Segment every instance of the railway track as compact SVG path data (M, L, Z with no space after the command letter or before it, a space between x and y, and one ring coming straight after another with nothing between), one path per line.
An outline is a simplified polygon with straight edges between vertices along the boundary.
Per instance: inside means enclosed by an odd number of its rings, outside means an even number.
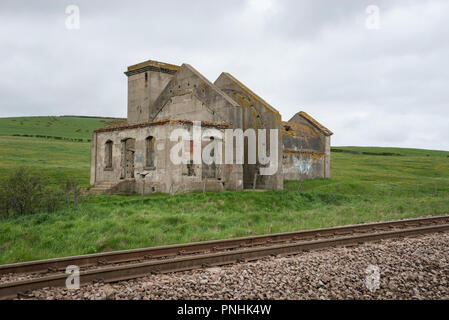
M449 231L449 215L430 217L362 224L294 232L212 241L121 251L61 258L27 262L0 266L0 275L23 274L32 274L37 275L29 279L0 283L0 299L9 299L14 298L21 294L26 296L27 291L48 287L57 287L64 286L68 275L63 272L70 265L75 265L81 268L79 284L83 285L95 281L112 282L141 277L151 273L157 273L183 271L197 268L208 267L258 259L274 255L287 255L294 254L307 250L324 248L336 246L355 245L365 242L437 232Z

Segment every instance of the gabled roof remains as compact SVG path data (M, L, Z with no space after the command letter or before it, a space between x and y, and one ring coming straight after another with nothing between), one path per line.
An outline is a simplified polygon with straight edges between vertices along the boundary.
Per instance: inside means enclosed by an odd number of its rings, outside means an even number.
M196 97L210 107L211 103L209 103L208 99L219 99L229 106L236 107L239 105L225 93L190 65L188 64L182 64L179 70L175 73L173 77L155 101L153 105L157 107L150 112L150 120L154 120L159 113L173 96L189 93L194 93ZM192 79L189 83L189 88L181 87L180 83L185 79L190 77ZM224 111L219 108L213 110L218 116ZM196 82L195 84L191 82Z
M306 120L320 131L327 136L329 136L333 135L333 132L328 129L321 124L316 120L304 111L300 111L291 118L286 124L295 123L294 119L298 116Z
M236 102L224 92L213 83L205 77L199 72L190 65L188 64L183 64L182 67L186 67L187 68L198 77L208 85L212 90L216 92L231 104L234 106L238 106L238 103Z
M181 67L176 65L160 62L152 60L150 60L130 66L128 66L127 71L124 73L128 76L139 73L147 71L154 71L171 74L175 74Z
M244 92L254 100L260 102L264 107L277 114L280 116L279 111L273 107L263 99L246 86L241 82L229 73L225 72L223 72L217 80L216 82L222 77L226 77L230 79L234 84L241 88L243 92Z

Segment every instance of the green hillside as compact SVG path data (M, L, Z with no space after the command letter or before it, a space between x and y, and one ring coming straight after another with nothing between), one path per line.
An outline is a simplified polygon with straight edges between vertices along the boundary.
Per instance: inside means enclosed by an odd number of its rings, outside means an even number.
M449 213L449 152L414 149L368 147L335 147L331 157L331 179L306 180L298 193L299 181L285 181L284 191L253 192L248 191L213 193L194 193L173 195L157 194L147 195L143 200L139 195L123 196L88 196L79 206L69 206L53 213L44 213L4 218L0 218L0 263L5 263L123 249L271 233L375 221ZM110 119L70 118L60 117L47 127L45 123L52 117L0 119L0 179L8 174L12 169L22 166L30 167L48 176L56 184L67 178L74 179L84 186L89 186L90 145L87 141L77 142L44 138L14 136L10 134L51 135L62 137L87 139L93 129L106 125Z
M390 153L405 156L421 156L444 157L449 157L449 151L433 150L422 149L406 148L381 147L364 147L348 146L346 147L335 147L335 149L346 150L351 150L356 151L361 153L365 152L366 153L375 153L379 154L384 153Z
M87 186L89 182L90 152L89 141L93 130L102 127L120 124L126 121L118 119L63 116L65 117L28 117L0 118L0 178L4 177L13 169L21 166L35 169L50 177L56 184L70 178L83 185ZM71 141L73 139L81 139L82 143Z
M37 135L55 137L71 138L90 139L92 131L97 128L113 125L125 121L118 119L112 119L100 118L63 116L65 117L22 117L0 118L0 136L23 135Z
M76 181L80 184L87 186L89 182L90 166L90 144L87 142L81 142L61 141L50 139L35 138L8 136L0 136L0 179L8 175L12 169L20 167L29 167L51 178L54 183L60 183L69 178Z
M322 192L329 192L339 184L339 192L354 194L361 194L365 185L366 193L378 195L389 195L394 186L394 196L411 196L417 186L419 192L430 194L435 190L435 183L440 191L449 190L449 151L397 148L365 147L337 147L336 149L359 151L359 154L332 152L331 157L331 173L332 179L323 181L321 180L309 181L306 187L310 190ZM397 154L392 156L383 156L382 153Z

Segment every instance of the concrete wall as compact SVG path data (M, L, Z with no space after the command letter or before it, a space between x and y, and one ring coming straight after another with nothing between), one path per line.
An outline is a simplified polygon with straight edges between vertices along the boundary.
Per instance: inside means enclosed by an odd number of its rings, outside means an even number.
M282 137L283 151L283 172L285 180L302 180L320 178L330 178L330 136L328 135L308 121L297 114L287 123L284 122L284 129Z
M285 180L303 180L319 178L326 178L326 159L324 154L312 152L283 152L283 172Z
M206 191L237 190L243 189L242 165L215 165L215 178L203 178L203 164L197 165L193 164L189 171L187 164L174 164L170 159L170 151L177 142L170 141L170 133L177 128L183 128L192 133L192 125L187 123L171 122L164 122L160 124L144 126L135 128L123 129L94 133L92 143L92 160L96 164L92 166L91 179L92 186L103 182L114 182L118 184L123 181L129 181L121 186L128 186L128 191L143 192L148 193L157 192L172 193L189 192L197 190L203 190L206 181ZM122 177L123 157L123 142L127 139L135 139L134 170L134 179ZM148 136L154 137L154 167L150 168L145 167L146 146L145 141ZM106 168L105 163L105 146L107 141L113 141L112 169ZM209 126L203 125L201 129L206 130ZM203 147L209 143L203 142ZM224 144L222 153L224 157ZM225 129L219 129L222 133Z
M206 107L203 102L198 99L193 92L189 92L179 96L172 96L165 106L156 116L155 121L160 120L166 119L179 120L189 120L193 121L198 120L213 122L218 122L219 118L211 109Z
M331 176L330 167L331 149L331 138L330 136L326 136L325 143L325 152L324 169L325 175L324 173L324 178L330 178Z
M128 123L132 124L142 122L148 122L150 118L151 108L154 104L154 102L172 78L179 68L178 66L152 61L148 61L137 65L128 67L128 71L124 73L128 76Z
M272 189L283 190L282 157L282 139L281 135L282 131L281 116L278 111L271 106L230 74L226 73L222 73L214 84L235 101L237 102L242 112L242 129L245 130L250 128L255 129L266 129L267 138L266 153L269 154L270 146L270 129L274 129L278 130L278 169L276 173L272 175L258 175L257 180L257 188L264 189ZM262 165L258 161L256 165L244 164L244 183L246 188L252 188L255 174ZM249 146L245 138L245 151ZM245 157L245 163L247 163L247 157Z
M262 163L248 164L248 140L245 138L245 165L219 165L211 167L204 164L196 165L174 165L169 158L169 151L176 142L169 141L170 133L178 126L192 129L191 121L201 121L205 124L222 128L266 130L266 154L270 149L270 129L278 130L277 151L278 170L272 175L257 175L257 189L283 189L283 179L294 180L330 177L330 132L309 116L302 112L295 115L288 123L294 123L294 129L289 131L285 129L278 111L227 72L222 74L213 84L187 63L179 66L149 60L145 62L129 67L126 73L128 80L128 122L129 126L117 129L104 129L93 133L91 147L91 184L96 185L102 182L122 183L116 185L114 190L123 191L127 190L141 192L145 186L145 193L156 192L185 192L203 189L205 180L209 191L222 189L237 190L253 187L254 178L263 166ZM154 167L145 167L146 147L145 139L149 136L154 136ZM106 168L105 143L110 140L113 146L112 168ZM134 167L124 169L124 163L129 163L128 157L134 158ZM213 179L205 179L205 172L216 172ZM131 170L134 174L127 174Z
M165 119L195 120L208 121L216 123L224 123L229 124L231 128L242 128L242 118L241 111L237 103L229 97L192 67L184 63L180 69L159 96L154 103L154 107L151 108L150 121Z

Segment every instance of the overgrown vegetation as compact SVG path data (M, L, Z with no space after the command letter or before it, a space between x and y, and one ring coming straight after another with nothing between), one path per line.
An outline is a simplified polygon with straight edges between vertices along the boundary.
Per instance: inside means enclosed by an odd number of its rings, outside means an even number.
M14 216L44 212L51 213L59 209L72 203L79 204L80 188L72 181L66 181L60 188L49 183L49 179L37 172L22 167L13 170L8 177L0 181L0 216L6 218Z

